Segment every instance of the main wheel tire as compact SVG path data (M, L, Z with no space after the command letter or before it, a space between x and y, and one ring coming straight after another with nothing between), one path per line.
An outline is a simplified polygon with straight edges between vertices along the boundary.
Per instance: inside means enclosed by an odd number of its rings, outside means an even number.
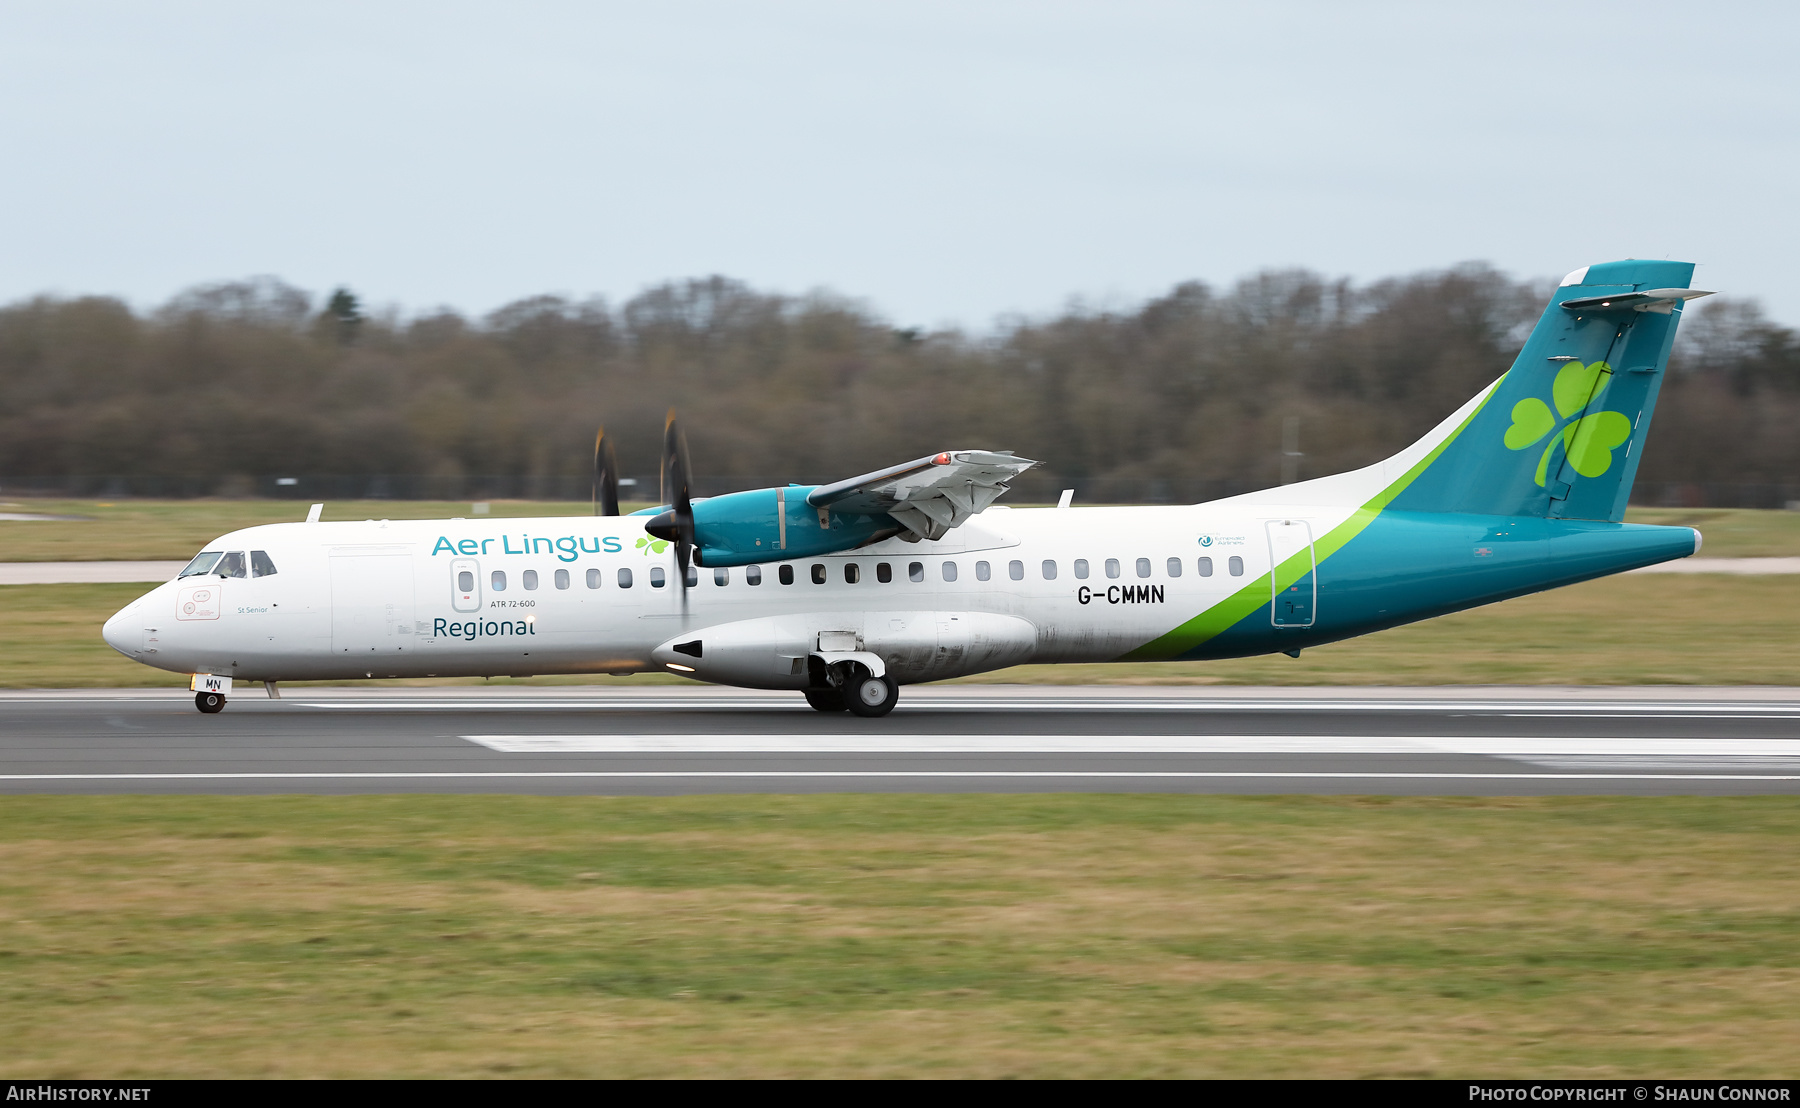
M201 692L196 694L195 701L196 708L202 713L215 714L223 710L226 702L226 697L220 693L208 692Z
M845 710L847 706L843 693L836 689L824 689L822 690L806 690L804 695L809 705L816 710L822 712L836 712Z
M849 711L861 717L872 718L884 716L891 712L897 702L898 694L898 685L889 677L876 677L866 674L846 682L845 702Z

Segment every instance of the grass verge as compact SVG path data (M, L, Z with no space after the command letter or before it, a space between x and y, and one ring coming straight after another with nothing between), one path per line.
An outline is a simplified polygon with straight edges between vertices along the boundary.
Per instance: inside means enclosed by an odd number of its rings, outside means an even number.
M1298 660L1278 655L1220 662L1016 667L964 680L985 683L1329 685L1531 684L1800 684L1800 633L1792 614L1800 609L1800 576L1626 575L1551 591L1306 651ZM138 585L80 584L0 587L0 687L185 686L185 678L136 664L113 651L98 638L103 621L146 588ZM687 683L679 679L654 673L630 678L593 677L498 679L493 684ZM479 679L415 681L407 684L479 683Z
M1443 1077L1472 1075L1774 1077L1791 1073L1800 1019L1800 804L1794 799L1417 799L1056 796L850 796L636 799L413 796L340 798L13 797L0 811L0 962L4 967L0 1069L8 1077L442 1076Z

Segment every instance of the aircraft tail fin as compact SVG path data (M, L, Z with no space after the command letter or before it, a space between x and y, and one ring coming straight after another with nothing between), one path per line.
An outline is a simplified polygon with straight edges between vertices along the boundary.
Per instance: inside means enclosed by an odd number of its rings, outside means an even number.
M1585 267L1565 277L1512 367L1484 396L1390 463L1418 458L1386 506L1392 509L1617 521L1622 520L1684 302L1707 293L1690 289L1692 263L1626 260Z

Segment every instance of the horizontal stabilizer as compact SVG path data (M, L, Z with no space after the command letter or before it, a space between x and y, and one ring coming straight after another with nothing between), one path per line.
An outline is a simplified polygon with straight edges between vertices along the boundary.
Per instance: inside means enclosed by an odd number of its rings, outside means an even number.
M1562 301L1559 307L1578 312L1623 311L1628 310L1669 314L1678 303L1714 294L1710 291L1676 288L1661 288L1613 295L1587 297Z

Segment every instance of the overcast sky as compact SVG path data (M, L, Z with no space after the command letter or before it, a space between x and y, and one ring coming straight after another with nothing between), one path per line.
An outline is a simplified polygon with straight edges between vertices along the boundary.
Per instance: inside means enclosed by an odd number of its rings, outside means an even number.
M1072 297L1121 306L1193 277L1221 284L1265 267L1300 266L1366 279L1484 258L1519 276L1557 276L1584 264L1628 256L1699 261L1698 286L1759 297L1779 320L1799 323L1800 6L1792 3L1128 3L827 2L492 3L0 2L0 301L42 292L118 294L146 306L194 283L271 273L317 293L345 283L373 302L480 312L540 291L621 299L661 279L722 273L788 293L824 287L864 300L898 324L987 326L999 313L1055 311Z

